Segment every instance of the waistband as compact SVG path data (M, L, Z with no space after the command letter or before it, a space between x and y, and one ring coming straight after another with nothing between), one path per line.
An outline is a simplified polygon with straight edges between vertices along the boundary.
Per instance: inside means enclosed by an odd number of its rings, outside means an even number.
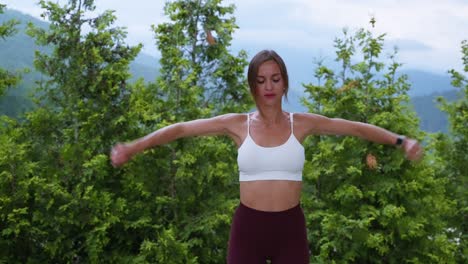
M301 204L299 203L295 206L291 208L281 211L264 211L252 208L240 202L238 208L238 209L249 212L249 213L261 215L285 215L299 211L302 211Z

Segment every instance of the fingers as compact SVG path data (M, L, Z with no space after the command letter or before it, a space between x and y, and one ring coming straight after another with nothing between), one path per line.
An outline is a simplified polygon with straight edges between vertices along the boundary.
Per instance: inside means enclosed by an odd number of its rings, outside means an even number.
M123 165L127 160L128 162L128 156L126 153L126 149L124 145L119 143L120 144L116 144L111 150L110 157L112 166L117 167Z
M118 153L117 146L116 146L112 148L110 155L111 163L113 167L117 167L118 165L117 159Z
M409 160L418 160L422 158L423 154L423 149L417 141L413 139L408 139L405 148L406 155Z

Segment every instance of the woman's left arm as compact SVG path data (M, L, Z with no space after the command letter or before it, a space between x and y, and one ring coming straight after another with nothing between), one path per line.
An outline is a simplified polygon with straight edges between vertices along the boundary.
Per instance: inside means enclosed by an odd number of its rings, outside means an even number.
M331 135L346 135L359 137L372 142L384 144L401 146L409 160L419 160L422 156L423 152L421 147L417 140L405 137L406 136L399 135L380 127L366 123L353 121L337 118L330 118L319 115L306 113L308 114L301 114L304 120L301 123L305 125L307 134Z

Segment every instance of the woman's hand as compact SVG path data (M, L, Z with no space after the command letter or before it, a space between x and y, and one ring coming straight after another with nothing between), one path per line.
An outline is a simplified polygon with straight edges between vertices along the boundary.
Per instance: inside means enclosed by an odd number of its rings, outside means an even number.
M403 149L406 155L407 159L415 161L421 159L423 155L423 150L418 141L414 139L406 138L403 143Z
M132 158L133 154L132 154L130 146L128 144L118 143L112 149L110 154L111 162L114 167L117 167L122 165L129 161Z

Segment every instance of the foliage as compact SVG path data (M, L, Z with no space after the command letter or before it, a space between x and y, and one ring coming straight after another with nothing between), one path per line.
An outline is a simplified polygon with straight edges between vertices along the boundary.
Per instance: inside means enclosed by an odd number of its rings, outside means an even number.
M246 63L246 54L242 51L236 56L229 54L228 48L232 39L231 35L236 28L234 18L230 17L233 10L232 6L221 6L221 1L174 1L166 4L165 12L171 21L153 27L158 48L161 52L161 64L160 76L155 83L139 91L132 100L132 104L139 106L132 119L139 120L146 129L146 133L175 122L208 117L229 112L245 112L249 107L249 94L243 74ZM171 226L171 233L178 242L188 247L187 258L202 263L225 263L229 227L233 210L238 203L238 194L234 147L231 141L226 138L201 138L182 139L165 146L161 146L138 157L128 168L126 175L131 175L147 182L152 180L152 188L157 202L152 214L160 215L159 226ZM206 37L208 29L216 35L216 44L209 44ZM148 261L157 262L153 255ZM152 101L146 98L158 98ZM151 162L155 166L148 167Z
M50 28L29 25L29 33L39 44L52 50L38 49L34 66L44 77L37 85L37 106L20 122L3 116L0 121L0 263L224 263L232 214L238 203L237 171L233 144L225 138L182 139L147 151L119 170L110 166L108 155L110 147L118 141L133 139L172 123L232 112L246 112L252 107L244 75L247 55L243 51L234 56L228 50L236 26L232 6L222 6L219 0L180 0L167 3L164 11L171 21L153 27L157 44L162 55L160 75L154 83L130 82L129 66L142 46L129 47L125 42L125 29L113 26L116 18L110 10L96 15L93 0L70 0L66 6L47 1L39 1ZM302 201L308 223L312 263L382 263L454 263L454 257L462 261L467 242L456 244L456 239L464 239L466 214L464 162L466 145L466 119L456 119L452 140L441 141L438 150L448 150L445 155L429 156L418 164L410 163L393 147L375 145L353 138L331 137L313 137L305 142L308 162L304 171L304 194ZM355 35L336 40L338 61L342 63L342 72L336 74L321 63L316 71L317 85L306 85L311 99L306 104L312 112L371 123L417 138L423 137L414 114L406 108L408 85L404 76L395 77L400 64L392 61L389 67L377 60L381 54L384 36L374 37L369 31L359 30ZM456 190L450 198L457 199L458 213L452 218L452 202L444 193L448 178L451 182L449 190ZM455 119L466 110L466 103L445 104ZM376 156L377 168L368 167L364 164L367 154ZM461 74L454 73L454 84L467 85ZM362 62L353 62L358 55L363 55ZM455 230L447 229L447 220Z
M249 102L250 96L247 92L243 78L243 72L246 65L246 53L242 50L237 57L229 54L228 48L232 39L231 35L237 27L233 17L225 17L235 11L233 6L223 7L220 0L199 1L185 0L165 4L165 13L173 22L161 24L153 28L156 34L158 48L161 52L161 74L165 76L160 79L158 84L170 97L174 98L175 104L169 107L181 115L188 104L210 109L216 113L229 112L236 112L239 102ZM216 44L208 44L207 37L207 32L214 32L217 37ZM199 117L200 112L192 113L194 117Z
M461 43L462 49L462 59L464 67L464 74L453 69L449 71L452 77L452 85L460 90L461 95L459 99L450 103L442 98L439 98L442 110L448 113L450 124L450 135L437 134L433 143L437 151L437 164L440 168L440 177L444 177L448 179L449 193L451 198L457 201L456 208L457 208L455 216L450 218L452 235L453 240L457 242L458 247L457 254L457 259L458 263L464 263L468 261L468 223L468 202L466 198L468 197L468 157L467 153L468 145L468 75L468 41L466 40Z
M111 170L107 158L108 146L123 134L125 123L119 122L119 118L125 114L129 99L126 81L129 77L128 65L139 51L140 47L128 47L123 42L126 33L121 29L110 27L116 18L110 11L93 18L84 18L84 12L95 10L92 1L70 1L69 5L62 7L51 2L41 1L40 6L47 11L42 15L51 22L49 30L30 26L30 33L40 45L55 47L51 54L37 51L35 66L47 78L38 84L40 97L37 110L28 114L24 124L15 131L10 124L7 129L13 129L8 134L9 148L5 150L15 153L2 161L3 173L14 176L9 177L21 187L0 193L10 194L2 206L2 244L7 243L8 247L3 247L6 262L97 262L112 240L118 240L111 231L125 215L126 200L114 193L114 188L119 186L118 180L111 178ZM8 167L11 159L23 159L25 169L18 172L18 167ZM83 33L85 28L90 29L88 33ZM9 186L5 183L2 188Z
M19 22L14 20L10 20L5 22L0 25L0 38L5 39L5 37L11 36L11 35L15 34L17 30L16 29L15 27L18 23ZM4 12L4 8L7 6L3 4L0 4L0 14L3 14Z
M19 82L20 78L18 75L12 73L0 68L0 96L4 94L7 88L11 87L15 85ZM0 36L1 40L5 40L5 38L10 36L16 33L16 29L15 27L18 23L19 22L14 20L10 20L0 24ZM1 4L0 5L0 15L4 13L4 11L5 5Z
M138 137L171 123L233 111L245 111L250 107L243 72L246 54L242 52L237 56L230 55L227 48L230 44L232 32L236 27L230 15L234 7L222 7L219 1L177 1L166 5L166 13L173 21L153 27L162 56L160 78L148 85L141 80L129 85L129 64L140 51L140 46L130 47L124 43L126 34L124 29L112 26L116 18L110 10L93 17L94 1L71 0L65 6L49 1L40 1L44 18L49 20L51 26L46 29L29 25L29 34L34 37L39 45L53 47L52 52L36 51L35 68L45 76L38 84L37 107L25 117L24 124L4 118L0 140L2 144L0 166L2 175L0 189L1 262L13 263L114 262L145 263L219 263L225 260L229 227L233 210L238 203L236 183L235 153L231 142L224 138L186 139L148 151L120 170L111 168L108 158L108 151L115 142ZM204 29L208 26L216 33L216 43L208 46ZM168 29L179 31L176 39ZM192 13L188 13L185 5L189 5ZM194 11L197 19L191 18Z
M303 199L309 230L309 237L313 263L453 263L454 244L449 241L443 216L451 211L451 203L445 195L445 180L436 177L428 156L417 165L406 160L400 151L391 146L378 145L351 137L320 137L309 138L305 143L307 160L304 171L305 189ZM396 74L401 64L395 61L396 51L390 55L388 67L380 58L384 41L385 34L375 36L370 30L361 29L352 35L345 29L343 37L335 40L337 60L342 66L340 72L335 73L320 62L315 72L317 84L304 85L310 98L303 101L310 111L327 116L374 124L394 132L421 139L424 135L418 128L418 121L414 113L408 109L408 85L406 76ZM376 157L377 166L366 165L367 155Z

